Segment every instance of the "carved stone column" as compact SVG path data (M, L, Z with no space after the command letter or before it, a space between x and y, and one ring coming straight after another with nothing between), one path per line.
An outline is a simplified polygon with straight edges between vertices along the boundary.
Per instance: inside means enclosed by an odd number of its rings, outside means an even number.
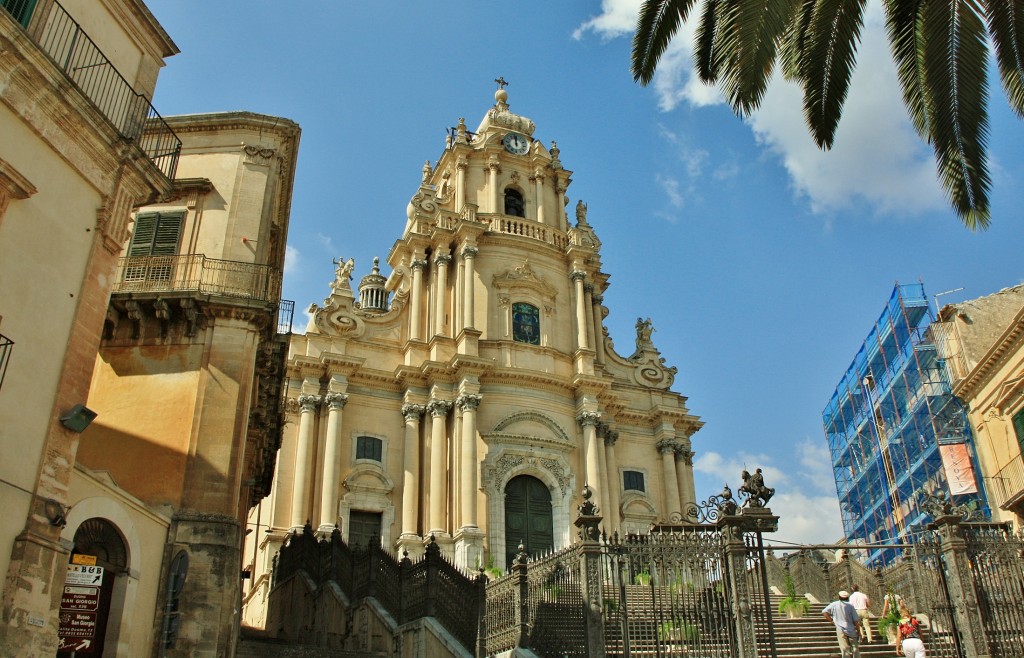
M609 487L609 478L604 441L609 428L607 423L602 421L598 423L596 427L597 441L597 448L599 467L599 488L598 486L599 498L595 502L599 505L603 514L607 517L610 502Z
M680 498L681 510L684 515L696 504L695 488L692 470L692 462L694 453L690 450L690 444L688 440L684 440L675 446L675 466ZM689 520L696 520L691 517Z
M499 205L500 199L497 176L500 170L499 162L497 157L492 155L489 159L487 164L490 195L490 212L495 214L504 212L504 208Z
M300 418L298 431L294 481L293 485L290 526L295 527L302 527L308 520L308 493L311 455L316 413L322 398L318 395L303 394L298 397L298 402L300 406Z
M676 522L680 519L680 497L675 466L675 453L676 443L669 439L662 439L655 445L662 457L665 511L665 521Z
M460 470L460 496L462 516L461 527L478 527L477 518L477 472L478 466L477 445L476 411L483 397L479 395L464 394L457 398L456 403L462 412L462 446Z
M447 504L447 442L446 417L453 403L445 400L431 400L426 407L432 417L430 455L429 510L429 534L442 535L447 534L446 514Z
M339 493L339 467L341 443L342 411L348 399L347 395L336 392L330 392L325 395L325 401L328 407L328 413L322 481L320 520L319 533L329 535L337 523L337 517Z
M535 201L537 210L536 215L536 222L543 224L545 223L545 216L543 198L543 188L544 174L543 169L539 168L535 169L534 174L531 179L535 184Z
M620 492L623 486L619 472L615 448L618 436L618 432L609 428L605 433L604 440L604 445L606 457L608 486L608 509L603 510L604 517L608 524L608 532L614 532L620 531L620 509L621 503Z
M599 489L601 480L600 469L599 445L597 435L597 426L600 421L601 415L593 411L582 411L577 416L577 421L583 429L585 452L585 483L592 491L594 499L600 502L602 493Z
M440 253L435 256L434 261L436 268L436 275L435 290L436 304L434 312L433 334L445 336L446 334L447 288L447 268L452 259L451 255L444 253Z
M463 308L463 324L464 328L475 328L474 282L475 276L475 257L479 251L477 247L467 245L462 250L462 256L464 260L464 280L463 297L464 301Z
M420 418L425 410L425 406L416 404L404 404L401 410L405 420L405 426L403 448L403 488L401 534L403 538L418 538L417 527L419 504L419 473L420 465L419 452Z
M459 156L456 162L456 191L455 210L457 213L462 211L465 205L466 199L466 172L468 164L465 156Z
M595 321L592 294L593 296L593 285L589 283L585 283L584 288L585 299L584 304L586 315L587 332L588 346L593 347L596 345L595 332Z
M422 340L423 296L423 271L429 263L425 260L413 260L411 264L413 275L413 280L411 296L410 323L410 338L413 340Z
M593 344L596 350L596 359L598 364L604 364L605 360L605 351L603 325L603 296L594 293L589 296L592 304L592 321L594 340Z
M571 273L571 277L575 285L576 305L577 337L578 347L586 350L589 346L587 340L587 316L585 308L585 302L584 281L587 275L582 271L576 270Z

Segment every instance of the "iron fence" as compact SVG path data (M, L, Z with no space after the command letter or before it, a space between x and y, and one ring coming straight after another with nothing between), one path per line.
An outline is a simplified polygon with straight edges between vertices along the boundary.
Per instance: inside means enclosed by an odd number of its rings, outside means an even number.
M168 179L174 178L182 143L144 95L136 92L82 28L58 2L54 1L51 10L43 20L38 31L34 30L36 42L89 100L110 122L121 136L137 145ZM34 4L8 0L3 3L16 19L23 16L26 27Z
M224 260L212 259L200 254L140 257L122 257L119 261L113 293L181 291L191 291L275 303L279 300L280 282L280 273L272 266Z
M978 604L990 653L993 658L1024 656L1024 571L1024 536L1012 534L1007 526L1000 524L980 524L965 524L963 531L971 573L975 586Z

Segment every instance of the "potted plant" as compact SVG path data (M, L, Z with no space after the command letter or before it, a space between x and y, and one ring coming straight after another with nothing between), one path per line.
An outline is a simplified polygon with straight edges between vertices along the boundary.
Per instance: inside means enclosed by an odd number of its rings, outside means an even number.
M791 575L787 573L785 580L785 595L778 605L779 615L785 615L791 619L804 617L808 611L810 606L810 602L806 597L798 596Z
M493 556L489 556L485 569L485 573L492 579L499 579L504 575L502 570L494 565Z
M885 607L886 613L877 619L877 628L879 635L885 635L892 646L897 644L898 628L901 617L899 610L898 598L890 588L886 595L885 599L888 603Z
M687 653L687 645L697 640L699 633L698 628L694 625L686 622L674 620L668 620L660 624L658 628L658 637L661 642L679 647L680 652Z
M642 586L646 586L650 585L651 579L651 575L646 566L642 571L638 572L634 577L634 583Z

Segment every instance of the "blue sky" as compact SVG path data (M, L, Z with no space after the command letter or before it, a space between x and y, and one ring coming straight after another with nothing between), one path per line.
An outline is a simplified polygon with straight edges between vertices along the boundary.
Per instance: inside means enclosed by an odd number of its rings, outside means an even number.
M758 113L744 121L732 115L717 93L692 79L686 34L675 40L652 86L638 87L629 74L629 46L639 0L480 2L301 2L286 12L269 0L147 0L147 4L181 49L161 73L154 104L163 115L245 109L298 121L303 131L293 200L284 296L302 309L326 296L333 273L332 257L356 258L356 278L369 272L373 256L384 258L404 227L406 204L417 189L424 160L436 161L443 149L445 130L464 116L471 130L493 103L494 77L505 76L512 110L535 120L540 141L557 140L564 166L574 172L569 197L589 204L588 218L603 241L604 271L612 275L605 299L609 332L621 353L631 353L636 317L652 317L655 344L678 371L675 388L707 425L695 435L697 493L701 499L719 491L726 480L735 488L741 467L764 467L767 484L779 490L771 506L782 517L778 540L830 543L842 534L820 413L896 283L923 280L929 295L960 287L965 290L942 297L944 303L977 297L1023 282L1024 126L1009 110L997 79L990 79L993 226L984 233L969 233L948 208L936 181L930 148L918 140L905 117L884 37L878 1L872 1L852 87L833 151L818 152L804 128L798 91L776 80Z

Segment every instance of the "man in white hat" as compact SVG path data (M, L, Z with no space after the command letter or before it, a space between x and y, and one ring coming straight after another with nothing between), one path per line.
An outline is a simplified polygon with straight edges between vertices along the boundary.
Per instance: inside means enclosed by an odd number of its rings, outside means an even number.
M860 658L859 643L859 627L861 622L854 606L849 603L850 593L844 590L838 593L838 598L823 609L823 616L835 625L837 629L837 638L842 658Z

